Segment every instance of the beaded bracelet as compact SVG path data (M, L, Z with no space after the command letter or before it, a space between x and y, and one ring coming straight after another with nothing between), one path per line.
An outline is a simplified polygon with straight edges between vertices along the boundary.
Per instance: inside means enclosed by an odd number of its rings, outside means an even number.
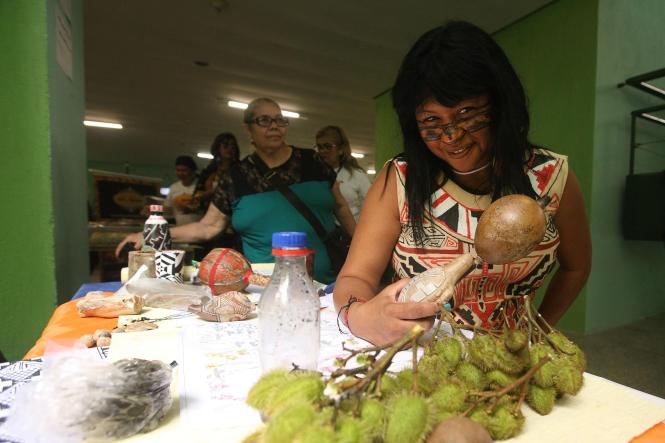
M340 333L344 333L340 326L340 318L342 323L346 328L350 330L348 322L348 315L350 307L354 303L364 303L364 300L361 300L352 295L348 300L346 304L340 307L337 317L337 323L338 329Z

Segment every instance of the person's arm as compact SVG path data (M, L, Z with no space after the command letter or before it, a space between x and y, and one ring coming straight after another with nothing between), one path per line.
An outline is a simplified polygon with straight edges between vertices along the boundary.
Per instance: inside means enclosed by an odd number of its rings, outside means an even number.
M334 185L332 186L331 191L335 201L335 205L334 212L341 225L350 236L353 236L356 228L356 223L349 207L348 203L341 194L339 186L339 182L335 181Z
M591 269L591 242L590 235L583 197L578 180L570 170L560 204L554 219L560 238L560 242L557 254L559 266L550 283L540 307L539 311L550 325L555 325L576 299L587 280Z
M396 303L396 296L409 279L404 279L387 287L379 292L380 280L388 264L401 230L398 207L394 171L384 168L367 194L362 217L357 227L347 259L338 277L333 294L336 308L348 321L349 328L353 334L378 345L393 341L401 337L417 324L428 330L434 321L430 318L441 309L436 303ZM351 304L347 310L346 306L352 296L362 301ZM388 182L384 181L388 174Z
M230 218L217 209L215 205L211 203L205 215L200 221L171 228L170 231L173 241L183 243L200 243L210 240L227 228ZM143 240L141 232L128 235L118 245L115 252L117 258L125 244L130 242L134 244L135 249L140 249Z

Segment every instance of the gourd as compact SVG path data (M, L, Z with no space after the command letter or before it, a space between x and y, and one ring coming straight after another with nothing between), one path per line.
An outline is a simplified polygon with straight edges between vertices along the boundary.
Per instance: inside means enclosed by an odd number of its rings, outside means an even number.
M456 284L477 265L484 261L490 264L504 264L524 257L534 250L544 237L547 223L545 214L538 202L531 198L523 195L509 195L496 200L487 208L479 219L474 242L475 250L461 255L446 265L432 268L416 276L403 289L398 296L398 302L434 302L445 304L452 298Z

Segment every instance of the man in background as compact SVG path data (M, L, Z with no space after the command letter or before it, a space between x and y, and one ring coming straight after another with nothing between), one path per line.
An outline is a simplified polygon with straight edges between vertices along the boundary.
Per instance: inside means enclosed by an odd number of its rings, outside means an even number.
M177 157L175 164L175 172L179 180L170 186L167 201L167 206L171 207L176 221L176 225L181 225L195 222L201 219L202 215L198 211L198 204L194 201L193 197L196 185L196 177L197 165L192 157L187 155Z

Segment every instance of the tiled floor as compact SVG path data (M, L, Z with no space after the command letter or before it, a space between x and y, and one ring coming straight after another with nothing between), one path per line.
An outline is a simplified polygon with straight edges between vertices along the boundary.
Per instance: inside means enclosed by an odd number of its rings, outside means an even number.
M567 334L574 341L586 352L588 364L587 372L600 376L619 383L660 397L665 399L665 313L624 326L594 334L583 335Z

